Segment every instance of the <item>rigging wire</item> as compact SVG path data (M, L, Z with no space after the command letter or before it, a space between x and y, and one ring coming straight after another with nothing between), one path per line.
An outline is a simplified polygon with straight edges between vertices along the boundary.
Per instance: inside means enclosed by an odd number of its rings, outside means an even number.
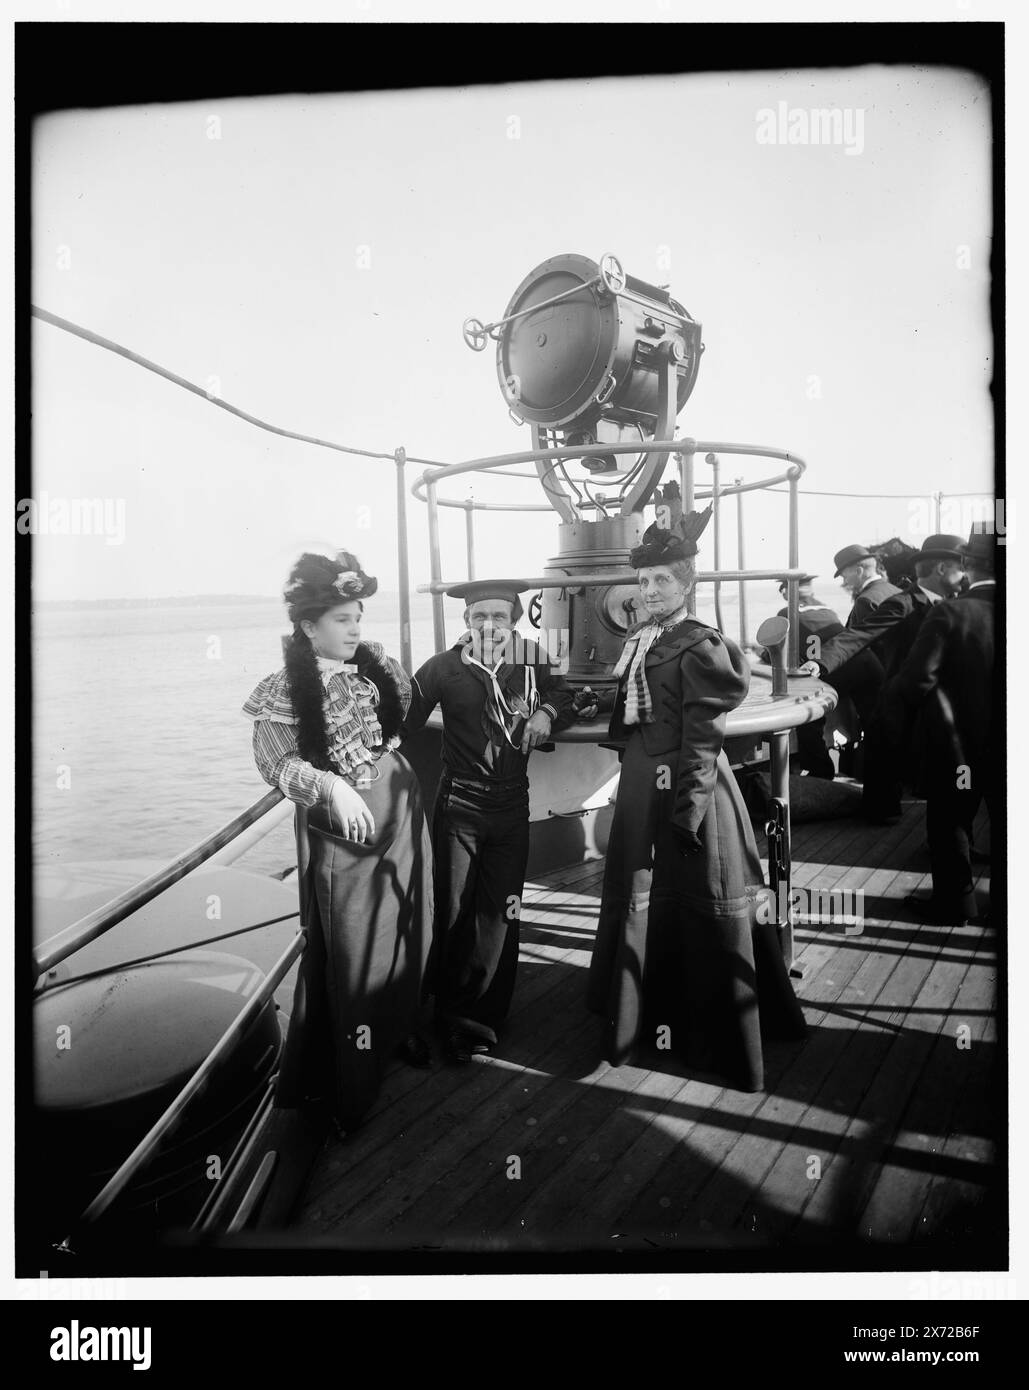
M205 389L114 341L32 304L31 314L43 321L125 358L130 361L199 396L210 403L257 427L280 436L340 452L372 458L394 460L395 454L367 450L295 432L269 423L211 394ZM438 461L409 456L410 461L441 467L446 466Z

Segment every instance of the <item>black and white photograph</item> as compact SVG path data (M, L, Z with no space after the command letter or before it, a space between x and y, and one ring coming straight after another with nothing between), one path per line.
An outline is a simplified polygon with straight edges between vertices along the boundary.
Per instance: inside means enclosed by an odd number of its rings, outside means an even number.
M370 0L310 22L266 23L212 5L209 23L94 22L88 10L15 25L15 819L13 1271L25 1299L57 1280L116 1299L139 1281L233 1279L319 1275L374 1298L374 1276L435 1277L623 1274L648 1281L646 1297L683 1297L676 1275L787 1282L852 1278L858 1298L1013 1300L1011 1153L1019 1118L1007 904L1019 691L1004 635L1008 544L1016 522L1005 476L1005 170L1025 157L1006 132L1005 24L966 5L921 6L891 23L802 23L757 11L703 24L673 1L575 14L429 14ZM50 1359L99 1357L79 1322Z

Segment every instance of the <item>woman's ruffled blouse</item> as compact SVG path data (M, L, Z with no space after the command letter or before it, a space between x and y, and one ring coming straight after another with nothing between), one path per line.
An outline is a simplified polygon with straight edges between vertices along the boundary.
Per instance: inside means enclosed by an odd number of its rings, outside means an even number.
M253 748L256 764L264 780L299 805L309 807L329 797L337 774L316 768L298 754L297 719L293 709L287 673L284 668L262 679L242 707L243 714L254 721ZM395 747L400 740L396 737L384 741L377 713L378 693L374 684L358 675L356 666L344 662L316 658L324 687L323 709L330 754L334 763L346 774L360 779L361 765L371 765L385 748ZM390 670L403 671L375 644L368 643L377 659L386 661Z

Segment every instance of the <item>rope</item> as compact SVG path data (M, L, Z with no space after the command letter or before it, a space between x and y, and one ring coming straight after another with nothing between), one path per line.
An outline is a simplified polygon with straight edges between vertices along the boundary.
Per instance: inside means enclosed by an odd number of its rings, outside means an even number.
M205 389L116 342L33 305L31 309L32 316L123 357L198 396L212 404L259 428L283 437L345 453L379 459L394 460L395 454L370 451L291 431L262 420L219 398L213 396ZM446 466L438 461L408 456L409 461L434 466Z
M55 988L71 983L96 978L118 972L127 968L202 947L286 921L299 916L299 912L295 912L202 940L183 944L165 951L156 952L146 956L121 962L116 965L54 981L48 988ZM46 993L45 988L38 993Z

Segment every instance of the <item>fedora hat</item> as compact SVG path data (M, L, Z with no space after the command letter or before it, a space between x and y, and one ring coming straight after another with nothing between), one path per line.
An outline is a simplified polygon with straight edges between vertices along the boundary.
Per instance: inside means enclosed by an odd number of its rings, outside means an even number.
M834 563L836 567L833 577L839 577L843 569L865 559L875 558L865 546L855 544L845 547L834 555Z

